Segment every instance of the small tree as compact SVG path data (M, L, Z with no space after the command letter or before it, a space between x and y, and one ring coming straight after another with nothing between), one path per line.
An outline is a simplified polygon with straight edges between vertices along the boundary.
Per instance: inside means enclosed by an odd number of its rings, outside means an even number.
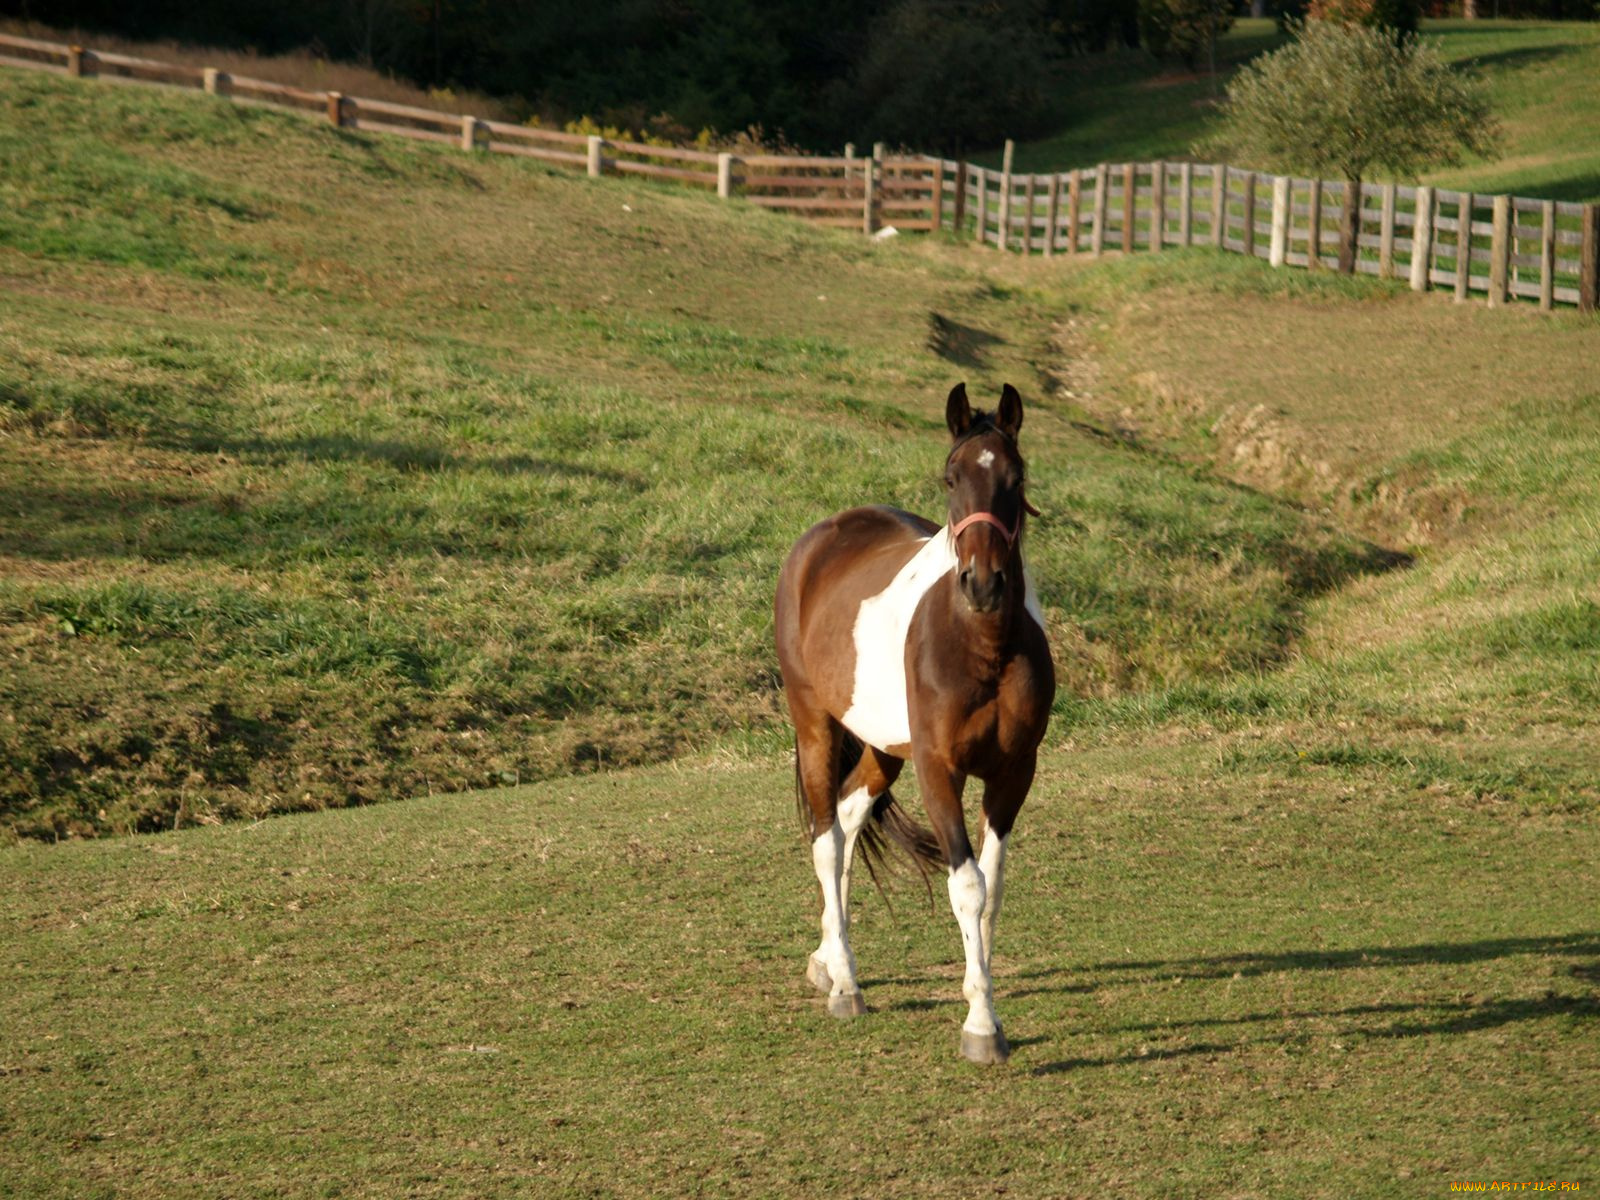
M1498 132L1485 95L1479 84L1453 71L1432 48L1408 36L1397 43L1390 32L1371 27L1316 20L1295 27L1293 42L1248 64L1230 83L1219 129L1208 140L1211 148L1280 171L1304 171L1321 177L1333 171L1346 181L1339 259L1340 270L1354 271L1360 182L1377 167L1396 174L1414 174L1425 167L1457 164L1464 152L1485 153L1492 147Z

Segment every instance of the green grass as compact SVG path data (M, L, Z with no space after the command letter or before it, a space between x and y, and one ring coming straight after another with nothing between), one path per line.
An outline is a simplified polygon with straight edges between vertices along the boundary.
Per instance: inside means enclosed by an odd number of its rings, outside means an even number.
M914 884L895 887L897 919L872 895L858 903L854 938L870 1012L853 1024L831 1020L800 978L815 935L810 865L789 816L787 770L702 763L224 829L9 851L0 857L6 1092L0 1166L12 1194L33 1196L766 1195L848 1190L876 1196L1126 1194L1372 1196L1444 1193L1452 1179L1590 1180L1600 944L1591 909L1600 844L1592 817L1455 799L1431 786L1394 791L1363 772L1284 775L1276 762L1218 764L1214 750L1194 744L1150 751L1096 751L1054 760L1018 825L997 962L997 1002L1015 1050L1009 1068L980 1070L958 1060L960 945L947 911L929 915Z
M1493 158L1430 173L1423 181L1451 188L1571 201L1600 201L1600 97L1591 83L1600 72L1600 24L1585 22L1427 20L1421 36L1436 46L1445 59L1483 78L1505 137ZM1059 84L1058 106L1065 115L1060 132L1016 146L1017 170L1050 171L1114 162L1188 159L1208 132L1214 105L1233 70L1282 41L1271 21L1242 19L1219 43L1219 85L1214 91L1209 75L1160 62L1141 51L1118 51L1070 62ZM999 151L979 157L986 165L999 166Z

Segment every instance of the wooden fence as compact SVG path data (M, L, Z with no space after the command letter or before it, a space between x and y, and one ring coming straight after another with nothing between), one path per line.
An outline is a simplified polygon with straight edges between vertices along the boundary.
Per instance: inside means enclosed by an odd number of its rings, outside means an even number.
M1595 311L1600 277L1600 206L1390 184L1361 183L1350 223L1344 222L1347 183L1269 175L1214 163L1123 163L1049 174L1023 174L945 163L945 175L953 174L948 227L1004 249L1039 254L1159 251L1171 246L1210 245L1264 259L1274 266L1332 267L1348 252L1358 273L1408 280L1413 290L1448 289L1460 300L1478 292L1493 306L1526 297L1548 310L1561 303Z
M1012 172L1010 142L1000 171L926 155L887 154L880 144L870 156L740 155L666 147L530 127L321 91L309 91L205 68L189 67L0 34L0 63L65 73L188 87L245 102L308 111L343 128L370 130L458 146L465 151L513 154L598 175L629 174L714 190L716 194L819 223L876 233L886 225L908 231L944 230L1010 251L1047 255L1158 251L1174 246L1209 245L1262 258L1277 267L1330 267L1345 249L1358 272L1408 280L1412 289L1449 288L1460 300L1481 292L1492 306L1527 297L1547 310L1568 303L1592 313L1600 302L1600 206L1392 185L1362 184L1350 222L1343 221L1346 183L1275 176L1214 163L1113 163L1047 175ZM1347 229L1355 245L1341 246Z

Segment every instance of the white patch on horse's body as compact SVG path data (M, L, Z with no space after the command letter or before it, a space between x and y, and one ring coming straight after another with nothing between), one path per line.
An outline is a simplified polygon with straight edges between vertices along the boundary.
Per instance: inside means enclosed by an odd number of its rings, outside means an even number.
M1031 575L1024 564L1023 572L1024 580L1024 608L1035 620L1042 632L1046 629L1045 620Z
M881 750L910 744L910 729L905 661L905 647L913 617L926 592L958 565L954 544L946 526L929 537L883 591L861 602L852 633L855 655L852 699L840 722L862 741ZM1029 573L1024 565L1025 608L1043 631L1046 623Z
M863 741L879 749L909 744L910 733L905 666L905 645L914 614L927 590L956 566L955 548L946 526L930 537L883 591L861 602L853 629L855 658L853 690L850 705L840 722Z
M996 456L993 451L989 449L984 449L979 455L976 461L979 466L986 469L991 468Z

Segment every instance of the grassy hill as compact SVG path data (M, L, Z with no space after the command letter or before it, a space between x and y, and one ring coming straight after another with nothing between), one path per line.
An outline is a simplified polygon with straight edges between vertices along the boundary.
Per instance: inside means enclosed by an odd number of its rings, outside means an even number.
M1200 251L1047 265L931 240L869 244L708 199L611 179L594 182L167 93L0 72L0 461L0 804L17 843L2 849L0 1190L24 1196L873 1194L1436 1195L1456 1179L1589 1180L1600 983L1597 737L1600 733L1600 404L1593 319L1480 306ZM870 1013L834 1023L799 983L814 933L814 880L794 824L767 630L771 580L786 544L817 515L869 497L934 510L944 390L962 376L978 394L1010 378L1027 396L1034 562L1064 684L1035 791L1019 823L997 953L997 1001L1016 1053L1003 1072L958 1063L959 938L904 882L858 901L854 938ZM194 823L382 799L398 802L194 830ZM44 845L41 836L173 827L179 831Z
M878 246L666 189L561 176L174 94L80 85L8 71L1 79L11 173L0 222L8 294L0 313L0 485L8 518L0 538L0 624L14 666L0 692L16 719L0 727L0 809L10 827L33 835L136 829L481 786L664 758L728 732L770 748L782 743L768 633L771 583L784 550L812 520L867 497L928 509L937 497L942 395L963 376L983 395L1011 378L1039 401L1030 424L1039 501L1072 533L1040 547L1039 571L1075 627L1070 685L1086 697L1278 661L1295 637L1302 598L1384 558L1286 507L1087 435L1051 411L1049 338L1072 302L987 257L939 247Z
M1443 186L1573 201L1600 200L1600 99L1592 82L1600 73L1600 23L1576 22L1430 20L1423 23L1422 38L1435 44L1444 58L1482 76L1506 136L1494 159L1436 172L1423 180ZM1056 102L1064 116L1060 133L1016 147L1018 170L1046 171L1109 162L1184 159L1205 132L1216 94L1208 77L1159 63L1142 52L1119 52L1070 63ZM1281 42L1272 21L1243 19L1220 42L1218 71L1224 81L1241 63ZM998 165L996 150L983 160Z

